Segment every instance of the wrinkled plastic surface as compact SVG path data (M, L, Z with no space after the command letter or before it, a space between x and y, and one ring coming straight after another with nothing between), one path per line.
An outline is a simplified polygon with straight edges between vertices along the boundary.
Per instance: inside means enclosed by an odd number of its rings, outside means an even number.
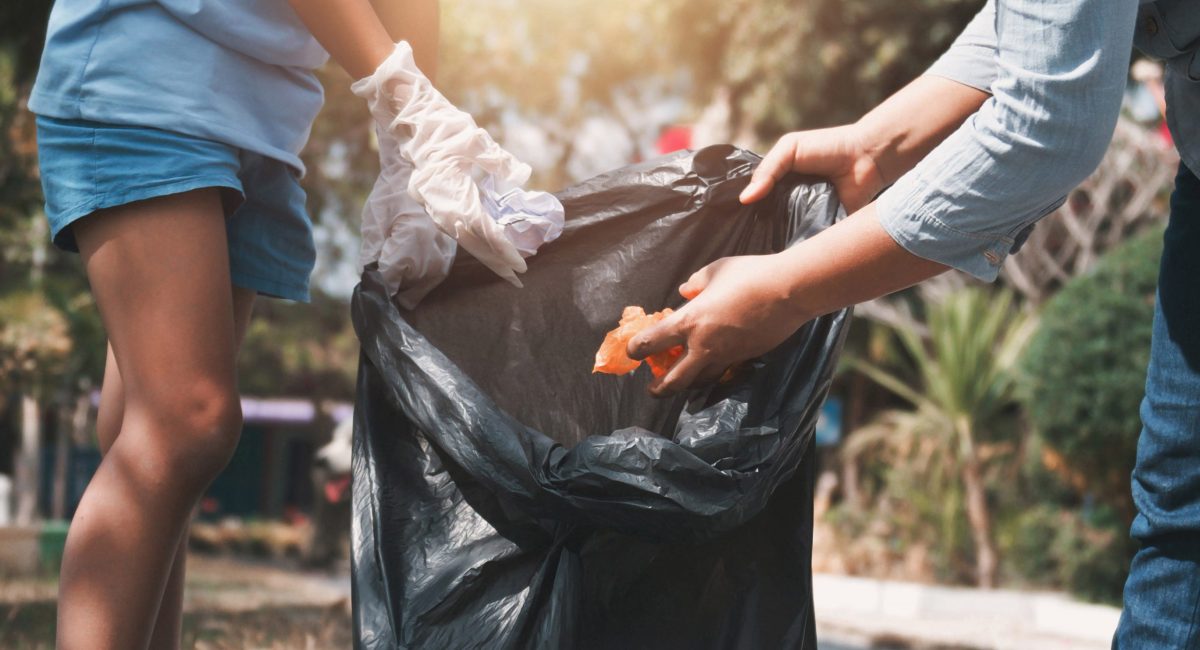
M687 648L815 648L810 563L814 473L813 432L849 319L848 310L818 318L725 384L673 399L656 401L645 393L649 372L617 377L592 375L593 354L624 306L679 307L678 285L695 270L721 256L775 252L832 224L840 212L829 185L787 177L765 201L744 208L737 199L759 157L726 145L619 169L560 192L568 219L562 238L542 248L524 276L526 289L513 288L473 260L460 257L448 278L413 312L391 303L374 272L366 273L353 301L353 320L362 343L354 442L353 590L357 644L363 648Z

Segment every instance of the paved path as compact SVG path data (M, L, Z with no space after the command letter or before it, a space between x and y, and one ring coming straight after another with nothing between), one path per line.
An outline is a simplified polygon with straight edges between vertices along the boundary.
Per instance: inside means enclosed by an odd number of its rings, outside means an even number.
M885 581L847 576L817 575L814 579L814 601L819 634L832 643L866 648L891 642L890 647L991 649L1002 650L1107 650L1121 612L1118 608L1077 602L1060 593L1002 590L984 590Z
M191 554L188 559L188 584L185 593L185 610L253 611L262 607L327 606L343 603L348 607L350 599L349 573L335 572L331 573L300 570L293 567L266 562Z

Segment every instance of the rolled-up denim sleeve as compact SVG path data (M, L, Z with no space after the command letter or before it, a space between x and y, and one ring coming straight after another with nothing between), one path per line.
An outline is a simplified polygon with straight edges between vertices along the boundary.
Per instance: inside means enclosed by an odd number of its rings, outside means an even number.
M990 87L997 77L997 65L996 0L988 0L984 7L979 11L955 40L947 51L927 70L926 74L947 78L977 89L990 93Z
M985 281L995 280L1006 256L1016 251L1031 225L1060 205L1070 191L1096 168L1107 148L1118 117L1130 56L1137 0L1001 0L994 5L996 37L991 98L956 131L877 199L875 208L881 224L897 243L916 255L957 268Z

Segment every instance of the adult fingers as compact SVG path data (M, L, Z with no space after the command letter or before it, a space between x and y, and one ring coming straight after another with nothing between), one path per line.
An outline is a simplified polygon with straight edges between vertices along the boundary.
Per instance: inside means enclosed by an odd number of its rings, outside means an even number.
M763 159L755 170L750 182L740 195L739 199L741 203L747 205L755 202L766 196L777 181L790 171L795 160L798 136L793 133L785 135L777 142Z
M686 334L683 330L680 312L675 312L657 324L640 332L629 341L626 352L629 357L636 360L641 360L652 354L682 345L686 342Z
M703 352L690 349L683 354L663 377L651 383L649 390L654 397L665 397L679 392L692 386L700 375L705 371L708 365L707 355Z

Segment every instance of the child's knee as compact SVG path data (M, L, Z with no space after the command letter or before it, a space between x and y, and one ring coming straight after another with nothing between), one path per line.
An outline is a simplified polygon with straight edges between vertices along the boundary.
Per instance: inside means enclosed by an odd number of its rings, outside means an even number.
M243 422L240 400L232 383L200 379L188 382L185 389L174 391L146 406L160 431L154 443L161 451L168 470L175 473L176 478L207 484L226 466L236 447Z

